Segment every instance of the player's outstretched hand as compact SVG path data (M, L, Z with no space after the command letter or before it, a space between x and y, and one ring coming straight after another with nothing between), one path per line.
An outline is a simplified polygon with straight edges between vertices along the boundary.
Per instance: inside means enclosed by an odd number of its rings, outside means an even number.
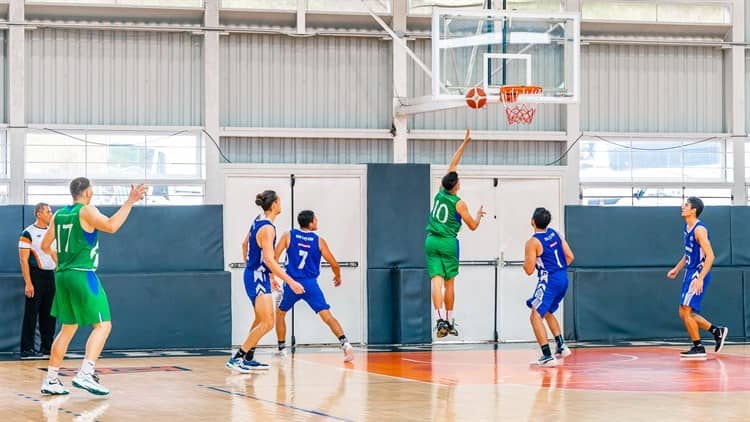
M338 277L334 276L333 281L334 286L337 287L341 285L342 284L342 280Z
M673 268L667 273L667 277L670 279L675 279L679 273L679 270L675 268Z
M299 282L293 281L289 283L287 283L294 293L298 294L303 294L305 291L303 286Z
M131 185L131 189L128 200L129 202L134 203L144 199L146 193L149 187L142 183L137 185Z
M467 142L471 141L471 133L469 128L467 127L465 134L464 143L469 143Z

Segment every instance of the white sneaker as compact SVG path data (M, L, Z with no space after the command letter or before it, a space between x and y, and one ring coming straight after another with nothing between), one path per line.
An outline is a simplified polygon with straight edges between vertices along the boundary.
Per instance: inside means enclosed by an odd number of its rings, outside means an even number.
M288 357L289 355L288 349L286 348L285 348L281 350L276 349L273 353L272 355L274 358L283 359Z
M52 395L65 395L69 394L69 390L65 388L59 378L50 379L45 377L42 384L41 389L41 394Z
M342 346L342 350L345 356L344 361L345 362L351 362L354 358L354 349L349 342L347 342Z
M72 382L73 386L83 389L93 394L98 395L108 395L109 391L107 388L100 384L98 376L94 374L81 374L80 372L73 378Z
M564 344L562 348L557 350L555 354L556 358L564 358L570 356L573 352Z

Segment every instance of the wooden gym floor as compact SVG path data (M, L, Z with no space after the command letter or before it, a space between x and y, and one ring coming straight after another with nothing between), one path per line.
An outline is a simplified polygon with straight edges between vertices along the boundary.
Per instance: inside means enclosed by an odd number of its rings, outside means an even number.
M611 421L637 420L650 421L682 421L687 420L750 421L750 345L728 345L721 355L710 354L706 361L680 361L677 354L684 346L574 347L572 356L556 368L531 367L528 363L537 357L537 347L527 344L494 346L451 345L384 351L358 349L354 363L344 364L340 353L331 349L304 349L284 360L272 359L266 349L257 356L273 365L267 373L236 376L223 368L227 355L190 356L190 352L163 353L156 357L103 358L97 369L104 384L111 389L111 396L102 399L70 386L70 379L81 360L65 360L62 381L72 390L69 396L47 397L38 393L46 361L0 361L0 421L227 421L278 420L330 421L394 420Z

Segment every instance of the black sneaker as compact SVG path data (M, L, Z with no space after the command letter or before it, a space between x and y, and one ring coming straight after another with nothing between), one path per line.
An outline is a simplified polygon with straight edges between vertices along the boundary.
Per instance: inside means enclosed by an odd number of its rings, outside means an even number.
M719 327L714 334L715 344L715 351L716 353L720 352L723 348L728 334L728 327Z
M43 359L43 355L40 353L33 350L29 351L25 351L21 352L20 357L23 360L28 360Z
M705 359L706 355L705 346L694 346L688 351L679 353L681 358L690 359Z
M442 319L439 319L436 324L436 333L438 338L442 338L446 336L447 335L449 330L449 326L448 322Z

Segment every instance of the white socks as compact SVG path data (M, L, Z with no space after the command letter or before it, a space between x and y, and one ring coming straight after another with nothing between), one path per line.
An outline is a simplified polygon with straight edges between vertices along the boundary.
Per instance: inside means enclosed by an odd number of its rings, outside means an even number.
M437 320L443 319L443 311L440 309L436 308L435 311L435 316Z
M81 366L79 373L79 374L84 375L93 375L94 373L95 367L95 363L92 361L85 359L84 359Z
M55 367L49 366L48 368L47 375L47 379L51 380L58 379L59 367Z
M450 321L452 320L452 316L453 312L452 310L448 310L446 311L447 315L447 321L451 322Z

